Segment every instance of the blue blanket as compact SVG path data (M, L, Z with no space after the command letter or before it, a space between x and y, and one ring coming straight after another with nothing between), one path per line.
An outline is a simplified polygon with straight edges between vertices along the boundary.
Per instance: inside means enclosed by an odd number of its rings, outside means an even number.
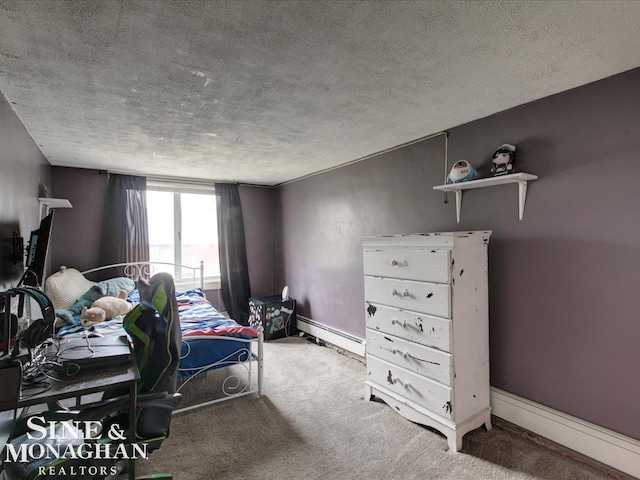
M90 308L93 303L98 299L105 296L118 296L120 290L125 290L129 295L135 288L135 282L129 278L123 277L112 278L98 283L86 292L71 306L67 309L59 309L55 310L56 317L63 319L68 325L76 325L80 324L80 315L84 307Z

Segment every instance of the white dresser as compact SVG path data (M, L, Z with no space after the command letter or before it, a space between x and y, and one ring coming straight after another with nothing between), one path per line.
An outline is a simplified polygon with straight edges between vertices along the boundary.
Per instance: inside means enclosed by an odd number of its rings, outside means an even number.
M366 398L379 397L401 415L414 422L435 428L444 434L452 452L462 449L462 435L484 424L490 430L488 315L488 268L487 251L491 231L395 235L363 238L365 283L367 372Z

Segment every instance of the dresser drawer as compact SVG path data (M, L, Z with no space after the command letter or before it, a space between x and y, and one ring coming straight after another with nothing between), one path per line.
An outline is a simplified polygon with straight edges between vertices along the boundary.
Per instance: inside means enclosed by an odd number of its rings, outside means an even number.
M402 309L412 310L446 318L451 318L451 289L450 285L375 277L365 276L365 301L373 302Z
M451 320L432 316L369 303L367 306L366 323L367 328L386 333L421 344L437 348L442 351L451 352Z
M403 339L371 330L367 330L367 356L370 354L404 368L410 371L437 381L448 386L452 386L452 355L441 351L413 343Z
M365 275L434 282L439 283L451 283L450 250L444 249L426 249L408 250L400 249L390 250L364 250L364 271Z
M410 372L405 369L384 361L373 356L367 356L367 364L368 380L401 396L447 419L453 419L452 404L452 389L429 379Z

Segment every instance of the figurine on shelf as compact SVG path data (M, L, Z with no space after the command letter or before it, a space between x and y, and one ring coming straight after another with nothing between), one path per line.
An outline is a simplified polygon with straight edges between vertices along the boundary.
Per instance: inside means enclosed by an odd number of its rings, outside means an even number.
M514 172L513 168L513 164L515 160L515 154L516 146L509 144L502 144L493 155L491 172L496 176L512 173Z
M453 183L465 182L471 180L475 177L477 177L477 171L471 165L467 160L462 159L455 162L449 174L448 179L450 181Z

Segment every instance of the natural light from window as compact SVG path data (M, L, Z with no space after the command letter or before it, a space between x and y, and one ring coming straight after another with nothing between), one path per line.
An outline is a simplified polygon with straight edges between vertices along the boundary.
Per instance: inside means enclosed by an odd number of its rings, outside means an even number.
M204 278L211 280L218 279L220 275L218 248L216 205L215 195L147 190L147 203L149 230L150 262L160 262L175 263L188 266L199 267L200 261L204 261ZM188 280L190 275L190 271L177 271L168 265L155 267L156 272L163 271L171 274L177 279Z

